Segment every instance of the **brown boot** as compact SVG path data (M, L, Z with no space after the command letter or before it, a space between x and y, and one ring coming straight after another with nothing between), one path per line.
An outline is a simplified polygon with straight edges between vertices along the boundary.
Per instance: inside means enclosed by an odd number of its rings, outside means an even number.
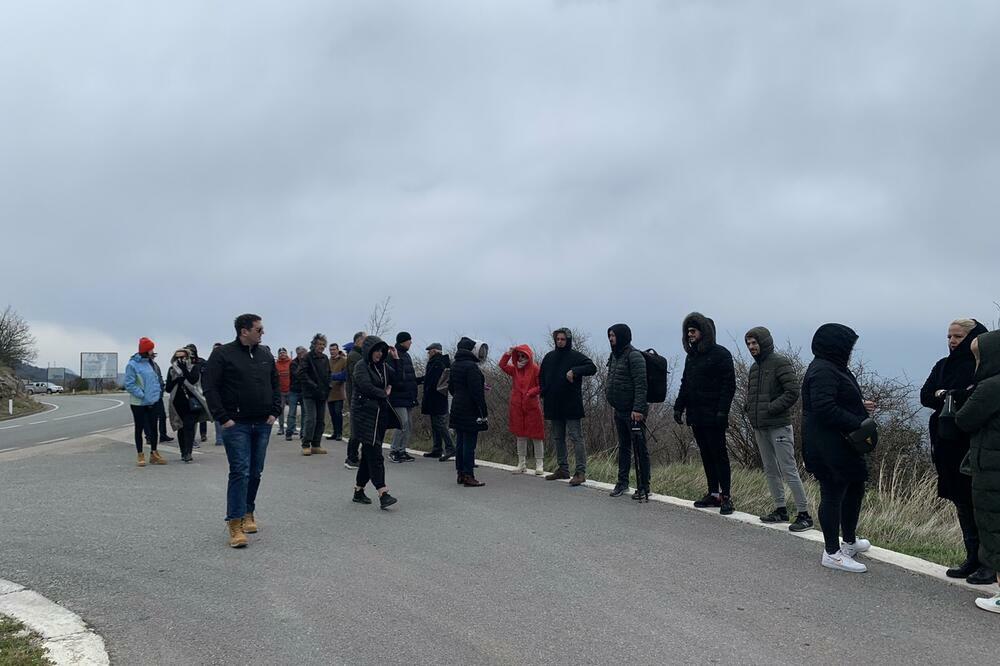
M146 466L146 462L144 454L144 453L139 452L141 453L138 453L137 464L138 467L144 467Z
M242 524L244 519L233 519L228 521L229 538L228 545L233 548L242 548L248 546L248 541L243 531Z
M326 450L319 446L312 446L311 449L311 453L315 455L320 455L329 453Z
M570 479L569 486L580 486L586 482L586 476L582 473L577 473Z
M466 487L481 487L487 485L483 482L478 480L472 475L469 475L464 478L463 485Z
M560 480L569 479L570 475L565 470L559 469L553 473L546 476L546 480Z
M251 511L244 516L242 524L242 531L246 534L254 534L258 532L258 527L255 521L254 515Z
M312 449L309 447L302 447L302 455L305 456L311 456L312 454Z
M167 461L160 456L159 452L154 450L150 454L150 464L159 465L166 465Z

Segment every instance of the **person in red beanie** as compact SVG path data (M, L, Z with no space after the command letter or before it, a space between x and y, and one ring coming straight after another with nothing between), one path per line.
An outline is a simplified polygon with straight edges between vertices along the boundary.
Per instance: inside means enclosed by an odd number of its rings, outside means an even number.
M143 467L146 463L143 451L143 436L144 432L150 444L150 464L167 464L157 451L158 435L156 425L155 406L162 401L162 391L159 378L151 358L155 344L148 338L144 337L139 340L138 351L128 362L125 375L125 387L130 395L130 404L135 426L134 437L138 458L138 466Z

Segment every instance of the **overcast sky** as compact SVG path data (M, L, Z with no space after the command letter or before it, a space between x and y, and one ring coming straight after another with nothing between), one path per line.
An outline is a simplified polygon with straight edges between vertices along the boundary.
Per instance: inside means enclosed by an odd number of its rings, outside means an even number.
M29 320L39 341L38 363L79 368L79 351L120 351L123 365L141 335L153 337L162 353L191 340L203 348L233 337L232 317L247 310L264 316L266 344L292 347L319 330L342 342L363 325L376 301L392 296L394 328L410 330L420 350L433 340L451 345L463 334L487 340L495 350L523 340L542 348L548 328L568 324L601 339L610 323L628 322L640 345L680 354L680 320L692 309L713 316L728 347L753 325L769 325L776 337L807 349L812 331L826 321L842 321L858 330L862 353L884 373L921 379L944 350L948 321L969 315L994 323L1000 292L998 263L1000 2L623 1L619 2L517 1L56 2L33 0L0 4L0 212L3 246L0 298Z

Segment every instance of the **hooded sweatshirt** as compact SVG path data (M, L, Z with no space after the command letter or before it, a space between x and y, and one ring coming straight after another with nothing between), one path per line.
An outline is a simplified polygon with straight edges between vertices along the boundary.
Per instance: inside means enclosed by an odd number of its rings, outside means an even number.
M749 370L746 397L744 403L744 410L754 428L765 429L791 425L791 409L798 400L800 392L799 381L791 361L785 356L774 351L773 339L769 330L764 327L754 327L746 333L745 337L757 340L760 350Z
M645 360L640 352L631 345L632 335L630 328L624 324L616 324L608 329L608 333L615 333L616 342L611 347L611 354L608 360L608 378L606 388L606 396L609 403L619 414L627 414L634 411L644 415L648 413L646 373Z
M678 395L674 408L674 412L686 412L688 424L694 426L707 426L726 427L735 391L735 370L732 356L728 350L716 342L716 328L712 320L697 312L693 312L683 319L682 334L683 347L687 355ZM693 327L703 333L698 343L691 345L687 337L687 329Z
M573 348L572 331L567 328L561 328L553 332L553 342L558 334L566 335L567 343L564 348L557 347L546 354L542 361L539 375L540 393L543 401L545 418L551 420L575 420L584 418L585 414L582 395L583 377L596 375L597 370L596 365L587 356ZM574 377L572 383L567 380L566 375L572 369Z
M508 351L502 355L499 363L501 370L512 378L512 385L509 403L509 430L515 437L539 440L544 439L544 423L539 395L539 378L540 368L534 361L533 350L527 345L520 345L515 348L516 353L512 356ZM526 355L529 362L522 368L518 367L517 358L520 354Z

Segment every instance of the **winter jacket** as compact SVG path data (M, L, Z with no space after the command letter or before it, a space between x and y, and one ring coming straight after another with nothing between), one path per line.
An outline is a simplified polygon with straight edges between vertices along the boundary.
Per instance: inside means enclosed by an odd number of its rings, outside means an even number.
M957 414L956 423L964 431L971 434L970 445L970 463L972 471L972 495L976 521L980 538L979 561L996 570L1000 570L1000 330L978 335L980 361L975 376L976 384L974 390Z
M347 355L341 351L337 356L331 357L329 362L330 372L330 389L328 397L328 402L342 401L346 399L346 391L345 384L347 377Z
M299 376L299 366L302 360L297 356L292 358L289 365L289 375L290 379L289 384L289 392L300 395L302 394L302 388Z
M416 374L412 358L407 350L400 345L396 345L398 359L389 358L389 363L393 366L396 376L396 382L389 398L390 404L395 408L401 408L410 409L418 404L418 387L419 381Z
M162 391L159 379L151 360L137 353L131 357L126 367L124 387L130 395L130 404L137 406L146 406L154 404L162 399Z
M616 335L616 343L608 360L608 376L606 388L606 396L609 403L618 413L638 412L645 415L649 412L646 398L647 386L645 360L641 353L631 345L631 332L627 325L617 324L608 329L609 333L614 331Z
M865 458L845 439L846 435L858 429L868 416L857 380L848 367L850 355L858 337L852 329L840 324L826 324L817 329L812 342L812 350L815 356L805 374L802 387L803 413L803 455L807 470L821 481L852 482L867 480L868 472Z
M444 354L437 354L428 360L425 370L423 385L423 393L421 409L422 413L429 416L438 416L448 414L448 396L440 392L437 388L444 371L451 367L451 361L449 356Z
M747 332L745 337L757 339L760 350L749 370L746 398L744 402L744 410L754 428L765 429L791 425L791 409L798 400L800 393L799 379L789 358L774 351L773 338L766 327L756 327Z
M366 338L362 348L363 360L355 365L352 383L354 390L351 407L352 425L352 436L364 443L382 444L376 441L379 432L399 427L399 422L387 398L386 388L392 386L392 393L396 390L393 384L394 370L388 362L388 345L375 335ZM371 359L374 351L382 351L383 357L377 364Z
M274 359L269 350L259 345L248 348L237 339L214 350L209 358L202 381L205 396L214 419L223 423L232 420L239 422L263 421L272 416L277 418L281 411L280 387Z
M183 363L177 364L177 368L173 363L169 368L165 388L168 394L168 407L167 411L172 427L176 430L182 429L184 417L193 413L197 422L206 422L211 420L210 411L206 400L198 385L201 379L201 364L195 362L189 366ZM192 403L198 405L199 409L192 409Z
M345 344L344 350L347 354L347 363L346 370L347 374L345 386L348 401L353 402L354 391L353 386L353 375L357 363L363 360L362 347L356 347L353 342Z
M596 375L597 367L587 356L572 348L572 332L564 328L553 331L553 339L560 333L567 337L567 345L564 349L556 348L546 354L542 361L539 374L540 394L543 401L545 420L573 420L582 419L585 415L582 395L583 377ZM569 382L565 376L572 369L574 376L573 382Z
M297 366L297 373L303 397L310 399L326 401L330 390L330 373L329 358L323 353L310 350Z
M485 379L474 352L460 348L455 355L455 359L450 371L449 391L453 397L449 422L451 428L457 431L474 432L488 429L486 423L477 423L478 418L488 419L488 412L485 396Z
M288 393L291 389L291 383L292 379L291 374L291 365L293 361L290 357L283 360L279 358L275 360L275 364L279 379L279 389L281 393Z
M533 350L527 345L521 345L515 348L518 353L527 355L529 363L523 368L518 368L515 360L508 351L502 355L499 363L500 369L513 379L509 403L508 427L514 437L538 440L544 439L544 423L539 395L540 394L539 379L540 368L534 361Z
M956 406L960 409L964 402L966 391L975 382L976 361L971 351L971 342L988 329L977 322L976 326L956 348L936 363L920 391L920 401L923 406L933 410L929 420L929 428L932 456L938 476L938 495L943 498L968 504L972 503L971 477L960 472L961 464L970 447L969 435L958 428L954 428L953 436L945 440L941 436L939 430L939 418L945 399L934 394L939 390L953 390Z
M728 418L735 392L735 370L732 356L728 350L716 342L716 329L713 321L696 311L685 317L682 326L683 347L687 355L678 395L674 408L674 412L686 412L687 424L694 426L728 426ZM693 347L688 341L686 331L694 325L702 332L701 340Z

